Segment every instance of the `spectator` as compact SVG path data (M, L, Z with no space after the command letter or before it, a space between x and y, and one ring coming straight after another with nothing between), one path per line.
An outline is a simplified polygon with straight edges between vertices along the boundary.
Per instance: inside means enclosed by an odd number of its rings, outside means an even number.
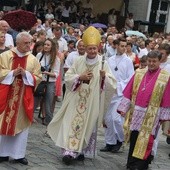
M140 63L139 68L142 69L147 67L147 55L143 55L140 59Z
M9 50L9 48L5 46L5 33L4 33L0 31L0 54L5 51Z
M51 9L48 9L48 11L46 15L45 14L45 19L48 20L54 20L54 15L52 13Z
M52 120L53 116L53 102L55 94L55 83L57 78L59 74L60 66L60 61L58 57L57 56L57 46L55 42L51 39L46 39L44 43L44 46L42 52L38 53L36 57L40 62L42 68L43 80L43 81L47 81L48 77L50 77L49 78L46 91L45 96L43 96L44 99L42 105L43 119L43 123L46 125ZM41 62L40 60L41 57Z
M137 69L139 66L139 62L140 64L138 56L133 52L132 51L132 43L128 42L126 48L126 53L128 57L132 60L134 67L134 69Z
M68 27L67 30L67 35L66 33L63 37L68 43L71 39L72 40L76 43L77 40L73 33L74 33L74 31L73 27Z
M113 8L109 10L108 15L108 24L109 26L113 26L116 25L117 17L115 14L115 9Z
M32 53L35 57L38 53L42 52L44 44L44 42L42 41L37 41L34 45L34 47L32 51Z
M31 51L33 49L35 44L37 40L37 31L35 29L31 29L29 33L32 37L32 38Z
M68 43L68 53L70 53L76 50L75 47L75 41L73 40L69 40Z
M47 34L45 30L41 30L37 32L37 41L45 41Z
M66 1L64 7L63 12L62 10L61 18L62 22L67 23L69 24L70 22L70 10L71 12L70 2L68 1Z
M5 34L5 46L10 48L14 47L14 43L13 39L11 35L7 33L9 29L10 28L8 23L4 20L0 20L0 31L4 32Z
M125 21L125 28L128 30L133 30L134 26L134 24L133 13L129 13L128 16Z

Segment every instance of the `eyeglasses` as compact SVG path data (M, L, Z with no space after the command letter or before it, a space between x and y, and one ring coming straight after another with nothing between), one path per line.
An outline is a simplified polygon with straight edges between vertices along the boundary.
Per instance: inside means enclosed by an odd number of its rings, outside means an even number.
M73 32L76 33L80 33L78 32Z

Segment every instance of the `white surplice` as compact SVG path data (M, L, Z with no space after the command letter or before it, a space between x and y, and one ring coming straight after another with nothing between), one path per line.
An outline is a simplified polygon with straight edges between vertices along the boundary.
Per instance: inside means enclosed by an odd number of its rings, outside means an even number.
M130 58L128 58L126 54L122 54L124 55L116 55L109 58L108 63L113 74L116 79L117 83L117 94L113 96L105 117L105 121L107 128L105 128L105 140L106 144L114 145L117 143L117 139L120 142L124 141L123 126L124 119L122 117L118 112L117 114L117 108L121 100L123 95L122 93L128 82L134 73L134 69L133 64Z

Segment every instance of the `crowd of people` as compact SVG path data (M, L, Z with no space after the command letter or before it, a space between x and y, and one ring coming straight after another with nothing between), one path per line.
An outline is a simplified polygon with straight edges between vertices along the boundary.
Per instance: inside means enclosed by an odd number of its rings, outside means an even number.
M102 124L105 131L105 146L99 150L102 152L107 152L118 153L124 142L130 142L128 158L127 159L127 169L134 170L146 170L151 162L155 158L159 141L159 134L163 132L167 137L167 141L170 145L170 98L169 94L170 82L170 33L155 33L146 39L135 35L127 36L124 28L118 31L115 25L114 9L108 14L113 16L108 24L107 29L97 28L86 25L76 20L78 23L76 27L70 24L75 19L73 10L71 16L72 21L65 15L72 6L67 8L67 4L65 4L65 14L59 12L60 6L64 4L60 1L57 9L49 4L47 6L48 13L45 15L39 8L37 23L29 30L24 30L20 32L15 36L10 34L11 29L8 23L2 19L0 21L0 90L1 94L0 103L0 162L8 161L10 157L16 162L27 165L28 161L25 157L28 133L30 125L35 121L34 112L40 105L42 123L47 127L46 136L51 138L57 146L61 148L63 156L62 162L69 166L75 160L83 161L87 155L95 155L97 130ZM130 14L125 23L125 28L129 30L133 29L133 14ZM35 95L36 90L43 82L46 86L43 95ZM54 114L55 100L63 102L61 108ZM88 0L84 10L93 8ZM50 11L54 9L60 21L57 21L55 16ZM70 3L74 6L74 2Z

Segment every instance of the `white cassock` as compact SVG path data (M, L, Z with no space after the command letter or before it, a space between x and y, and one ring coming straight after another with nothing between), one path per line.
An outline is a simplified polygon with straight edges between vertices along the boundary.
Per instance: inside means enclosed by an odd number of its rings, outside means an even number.
M74 61L80 57L86 56L86 52L84 55L80 55L78 51L74 51L70 53L69 53L66 59L64 64L64 68L69 68L73 65Z
M124 141L123 124L124 120L120 114L118 113L117 112L117 108L122 98L123 94L124 93L122 93L127 84L134 73L134 67L131 59L126 56L128 55L124 54L122 55L117 55L113 56L108 59L108 64L113 74L116 79L117 83L117 94L113 96L110 104L108 108L107 112L105 116L105 121L107 128L105 128L105 140L106 144L114 145L117 144L117 140L120 142Z
M29 128L26 128L26 129L14 136L4 136L0 135L0 156L3 157L9 156L10 157L14 159L18 159L23 158L25 157L27 142ZM27 70L26 72L26 77L23 77L23 80L24 84L32 86L34 86L34 81L32 75ZM8 85L12 84L14 80L13 71L10 71L10 72L1 83L2 84L4 84ZM25 54L22 54L18 52L20 51L16 51L17 55L20 57L25 56Z

